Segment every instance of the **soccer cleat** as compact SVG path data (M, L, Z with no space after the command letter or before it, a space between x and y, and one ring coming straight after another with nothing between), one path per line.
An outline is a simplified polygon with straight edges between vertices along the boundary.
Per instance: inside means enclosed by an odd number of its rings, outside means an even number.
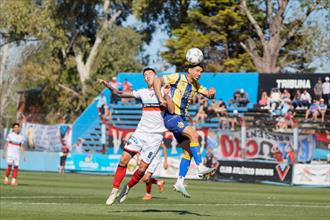
M151 200L152 198L152 194L146 193L145 194L143 198L143 200L148 201L146 200Z
M9 183L9 181L8 177L5 177L3 184L6 185L10 184Z
M114 188L110 194L106 202L106 205L110 205L109 206L113 204L115 201L115 200L118 196L118 189L116 189Z
M127 196L128 196L129 190L130 189L127 184L123 187L123 189L120 194L119 197L119 202L122 203L126 200Z
M185 188L184 185L175 184L174 186L173 184L173 190L182 194L184 197L188 198L192 197L190 195Z
M215 169L216 168L210 168L205 166L201 164L198 166L198 176L201 177L206 174L212 173Z
M17 186L19 184L17 183L15 178L13 178L11 184L13 186Z
M162 193L164 191L165 181L164 180L160 180L159 182L158 180L158 188L160 193Z

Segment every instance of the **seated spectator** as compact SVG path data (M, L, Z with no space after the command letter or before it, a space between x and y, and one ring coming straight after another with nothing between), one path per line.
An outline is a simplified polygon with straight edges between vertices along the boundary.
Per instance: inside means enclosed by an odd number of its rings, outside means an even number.
M299 90L297 90L295 95L292 101L292 105L293 105L295 109L299 109L303 106L301 102L301 91Z
M238 107L239 103L239 101L241 94L240 96L240 91L238 90L237 89L234 93L233 98L229 100L229 105L232 107Z
M262 91L261 99L259 101L259 106L263 109L269 109L270 99L268 96L266 91L264 91L263 93Z
M322 98L322 91L323 93L322 89L323 91L322 84L322 80L323 79L319 78L313 89L314 93L314 98L319 100L320 99Z
M207 174L206 173L205 178L208 179L214 175L219 165L219 163L217 159L212 152L212 149L208 147L207 150L205 157L203 160L203 164L207 167L211 168L215 168L215 169L211 174Z
M275 88L274 87L271 91L270 100L270 110L271 112L280 106L281 102L281 94L279 89Z
M246 107L249 102L249 100L248 95L246 91L243 90L245 89L240 89L240 96L238 100L238 107Z
M75 151L73 152L80 154L78 153L82 153L85 152L83 148L83 144L82 146L83 142L83 139L79 138L75 147Z
M291 128L293 128L295 122L294 117L294 112L291 110L284 114L286 115L281 116L276 119L277 121L277 123L275 125L276 130L280 131L284 131L290 127Z
M315 100L313 100L313 104L311 105L310 106L308 110L306 111L305 116L305 120L307 120L310 114L312 117L313 121L317 121L317 117L319 114L319 101Z
M306 89L305 89L301 95L301 102L302 106L306 109L310 106L311 102L312 101L311 96Z
M208 104L206 111L208 121L209 120L213 118L218 117L217 111L218 109L216 100L212 100L212 102L209 106ZM207 101L206 102L207 104Z
M205 111L204 110L204 106L202 105L200 105L197 113L195 117L195 122L196 124L201 123L205 123L205 119L207 118L207 115Z
M290 100L291 102L291 95L288 91L287 88L286 90L285 88L281 94L281 100L283 101Z
M127 78L124 80L123 87L123 92L130 92L132 91L132 87L133 85L129 82ZM134 101L134 99L130 98L122 98L122 103L125 105L129 103L131 103L131 105Z
M327 111L327 105L325 104L325 100L322 98L321 97L319 107L319 111L321 115L321 121L323 124L325 116L325 115Z
M230 129L231 131L235 131L235 127L237 126L241 126L244 122L244 120L239 114L237 110L234 110L233 112L233 116L228 118L228 121L230 125Z
M282 103L279 107L272 112L272 115L277 116L284 116L289 110L293 109L293 105L292 107L290 100L286 100L286 101Z

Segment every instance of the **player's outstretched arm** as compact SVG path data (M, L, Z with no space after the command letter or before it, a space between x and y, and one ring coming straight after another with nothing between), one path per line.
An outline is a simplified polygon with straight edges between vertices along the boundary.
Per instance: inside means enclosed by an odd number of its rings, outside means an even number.
M163 97L161 91L161 85L165 83L164 82L163 77L156 77L154 80L154 85L153 83L154 89L156 94L159 99L160 103L162 106L166 106L166 101Z
M206 89L201 92L200 93L204 96L210 99L213 99L215 95L216 91L212 86L211 88L207 90L208 89Z
M102 79L98 79L97 82L101 84L107 88L111 90L111 92L117 96L119 96L121 98L135 98L135 97L132 92L124 92L120 91L113 87L109 85L107 81Z

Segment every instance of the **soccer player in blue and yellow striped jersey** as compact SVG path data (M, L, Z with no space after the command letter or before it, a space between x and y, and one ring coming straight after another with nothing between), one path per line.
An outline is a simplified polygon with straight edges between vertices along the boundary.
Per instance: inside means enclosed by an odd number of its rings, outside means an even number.
M185 149L180 163L179 176L174 188L176 191L181 192L184 196L189 198L190 196L186 190L183 183L186 175L190 166L191 156L193 157L198 168L198 174L201 175L212 172L214 169L207 168L202 163L197 131L185 120L188 115L188 109L193 97L197 94L201 94L210 99L214 98L215 92L214 88L207 89L198 83L198 81L203 71L203 65L201 64L188 66L187 74L176 73L157 78L154 82L154 88L161 104L166 105L166 102L161 95L161 84L170 84L171 88L171 95L174 106L174 113L166 112L165 111L164 120L166 128L172 132L179 143L183 143L189 141L189 148Z

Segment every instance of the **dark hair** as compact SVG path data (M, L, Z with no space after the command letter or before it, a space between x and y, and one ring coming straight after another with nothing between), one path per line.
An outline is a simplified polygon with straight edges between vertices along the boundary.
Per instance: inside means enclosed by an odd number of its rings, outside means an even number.
M143 70L143 75L146 71L150 70L154 72L156 74L157 74L154 68L149 67L145 67Z
M16 122L12 124L12 128L14 128L16 126L20 126L20 124Z
M198 64L189 64L187 67L187 69L197 67L198 66L204 69L205 67L204 63L200 63Z

